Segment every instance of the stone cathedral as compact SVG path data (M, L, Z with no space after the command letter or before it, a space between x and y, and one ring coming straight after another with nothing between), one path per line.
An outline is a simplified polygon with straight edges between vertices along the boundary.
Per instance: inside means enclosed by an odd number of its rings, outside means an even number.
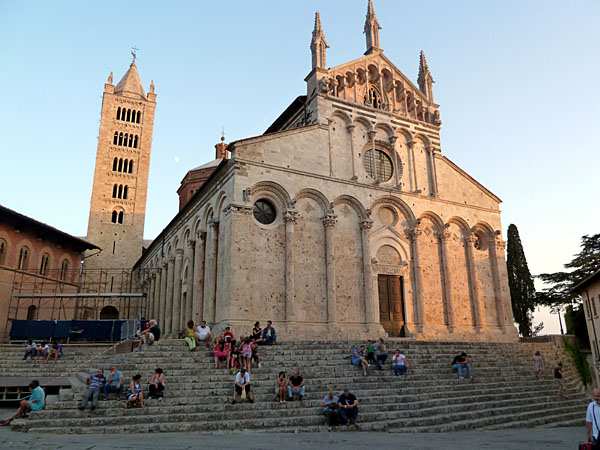
M500 199L442 154L440 139L441 119L432 89L433 79L422 51L416 86L383 54L379 34L381 28L370 0L365 23L366 51L360 58L328 69L326 59L328 46L318 12L311 41L312 69L306 77L307 93L296 98L263 134L230 143L217 160L204 166L212 170L188 196L176 215L137 262L148 299L148 315L156 317L165 333L180 331L188 320L205 320L219 331L229 324L236 333L248 333L254 321L272 319L281 338L307 339L372 338L382 336L440 340L513 341L519 337L513 323L500 219Z

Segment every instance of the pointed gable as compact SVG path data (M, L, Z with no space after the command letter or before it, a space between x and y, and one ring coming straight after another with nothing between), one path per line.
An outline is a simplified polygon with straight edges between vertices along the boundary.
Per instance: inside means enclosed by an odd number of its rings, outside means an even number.
M147 98L139 76L137 70L135 62L132 62L129 69L122 78L119 82L115 88L115 93L127 93L139 95L144 99Z

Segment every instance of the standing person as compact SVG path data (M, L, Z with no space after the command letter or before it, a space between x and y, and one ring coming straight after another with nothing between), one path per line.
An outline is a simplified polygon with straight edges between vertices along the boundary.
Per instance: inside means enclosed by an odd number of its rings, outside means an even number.
M277 336L275 330L272 326L272 321L268 319L266 328L263 331L263 337L265 340L267 345L271 345L275 344L276 338Z
M50 350L45 359L44 364L48 363L51 357L54 356L54 363L56 364L58 356L63 354L62 353L62 346L55 341L53 341L52 346L51 344Z
M387 349L385 344L383 338L379 338L378 343L374 344L373 348L375 356L375 361L377 365L379 370L383 370L382 365L386 362L388 355Z
M401 354L398 348L392 358L392 365L394 372L396 376L401 375L405 376L407 371L408 365L405 355Z
M288 385L288 392L289 400L293 402L293 394L298 394L299 401L302 401L304 397L305 393L305 384L303 379L300 375L298 370L296 370L293 375L289 380Z
M157 399L161 402L164 394L165 384L165 375L162 368L156 368L154 374L151 378L149 384L149 394L151 399Z
M8 418L0 421L0 425L6 426L10 425L11 421L18 417L25 417L31 411L39 411L43 409L45 402L45 391L39 386L39 382L34 380L29 383L30 396L28 400L21 400L20 405L16 412Z
M92 374L86 378L86 389L84 392L81 403L81 405L77 408L83 411L85 408L89 399L92 398L91 409L92 411L96 408L100 393L106 381L106 379L103 373L103 369L98 369L96 374Z
M587 440L593 444L594 448L598 448L600 429L600 389L593 389L593 401L588 404L586 418L586 422Z
M212 337L210 328L207 326L206 321L202 320L200 325L196 328L195 336L198 344L199 344L201 340L206 342L207 347L209 347Z
M534 357L533 356L534 361L534 365L538 380L542 380L542 377L543 363L541 355L539 351L536 351Z
M196 347L196 343L194 326L194 322L192 320L188 321L186 329L184 331L184 340L188 345L190 351L194 351Z
M242 346L242 367L249 371L251 367L252 352L252 348L250 340L248 337L246 337Z
M235 383L235 390L232 402L232 404L236 404L237 402L236 400L238 395L241 395L244 390L250 403L254 403L253 396L251 390L250 375L245 368L242 368L239 373L236 374Z
M288 380L286 379L285 372L281 371L279 374L276 386L276 391L278 394L278 398L280 403L286 403L286 391L288 384Z
M458 370L458 379L461 380L463 379L462 372L463 369L466 369L468 378L472 378L471 371L470 367L468 363L467 354L463 352L456 356L453 360L451 364L452 368Z
M26 360L29 355L32 361L36 355L37 351L37 344L31 340L28 340L26 346L26 351L23 360Z
M568 399L567 391L565 382L563 376L563 365L560 361L557 366L554 370L554 377L556 381L558 387L557 396L561 396L566 399Z
M374 348L373 344L374 344L372 340L368 340L367 342L366 349L366 359L369 364L375 364Z
M138 403L140 404L141 408L145 408L143 399L143 395L141 383L141 376L142 375L138 374L132 377L132 381L130 382L129 393L128 397L124 405L125 410L130 406L134 406Z
M123 384L123 376L121 372L117 370L117 366L113 365L110 368L110 373L106 380L104 387L104 395L103 400L107 400L109 393L113 392L117 392L117 400L120 401L123 394L124 387Z
M364 346L360 346L359 348L353 350L351 361L351 364L357 366L362 366L363 373L366 377L367 373L367 369L369 366L364 356L364 351L365 347Z
M355 395L350 392L349 388L345 388L344 391L340 396L338 400L339 410L340 416L343 422L346 422L346 425L357 424L358 406L358 401Z
M338 404L339 398L332 393L334 392L329 392L324 398L321 403L322 411L326 419L326 423L331 426L335 426L339 425L340 416L339 411L339 406Z

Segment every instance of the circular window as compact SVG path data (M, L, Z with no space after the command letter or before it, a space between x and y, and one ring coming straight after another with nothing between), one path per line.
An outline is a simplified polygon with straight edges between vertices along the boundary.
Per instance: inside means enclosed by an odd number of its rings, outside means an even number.
M375 158L373 154L373 150L369 150L364 154L363 161L363 165L369 176L378 182L385 182L391 179L393 172L393 165L389 156L383 151L379 150L375 150Z
M266 225L270 224L274 222L276 217L276 210L273 204L269 201L264 199L260 199L255 202L253 212L254 218L259 222Z

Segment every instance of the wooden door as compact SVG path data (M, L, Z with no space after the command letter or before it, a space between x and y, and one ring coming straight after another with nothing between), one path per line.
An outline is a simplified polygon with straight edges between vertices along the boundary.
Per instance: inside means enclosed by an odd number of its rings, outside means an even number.
M403 287L403 277L390 275L378 275L378 284L379 304L380 322L390 336L401 336L403 332L404 320Z

